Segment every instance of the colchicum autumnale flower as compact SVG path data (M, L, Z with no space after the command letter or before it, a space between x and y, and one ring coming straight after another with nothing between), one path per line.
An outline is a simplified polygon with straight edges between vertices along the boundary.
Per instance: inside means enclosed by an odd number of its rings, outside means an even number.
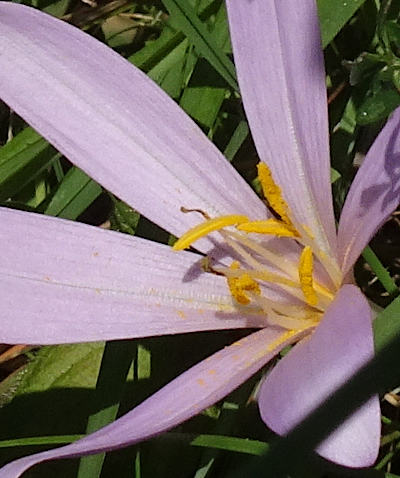
M145 75L103 44L71 26L25 6L0 1L0 94L3 100L74 163L110 191L169 232L182 237L174 248L182 249L191 244L208 257L207 263L197 254L77 223L4 208L0 208L2 256L0 272L2 312L0 342L11 343L53 344L140 337L218 329L251 328L260 329L190 369L113 424L70 445L17 460L0 470L0 477L14 478L41 461L109 450L143 440L171 428L218 401L262 367L285 346L308 336L283 358L265 380L259 394L260 413L267 426L284 435L374 355L370 305L350 279L353 264L374 233L398 204L400 176L399 110L395 112L370 149L348 195L336 233L331 197L325 77L315 0L227 0L227 5L234 56L243 102L260 160L259 173L266 201L261 201L190 118ZM379 397L373 397L320 444L317 450L324 457L348 466L367 466L376 460L380 431Z

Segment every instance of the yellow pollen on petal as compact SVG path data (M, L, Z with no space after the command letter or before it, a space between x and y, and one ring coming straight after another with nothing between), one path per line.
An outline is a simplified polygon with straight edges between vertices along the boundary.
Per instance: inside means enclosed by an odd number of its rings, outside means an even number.
M222 216L212 219L207 220L207 221L192 228L182 235L173 246L173 250L182 250L187 248L193 243L199 239L213 232L224 228L225 227L237 225L245 222L249 222L249 218L243 215L229 215L227 216Z
M281 218L283 222L289 225L293 225L291 221L288 214L288 206L284 199L283 199L280 187L276 184L273 178L270 170L266 164L260 161L257 166L258 173L258 177L261 184L264 196L267 200L270 206Z
M306 246L303 250L300 257L299 262L299 269L298 269L300 285L306 301L308 305L314 306L318 303L318 299L313 283L313 254L312 250L310 246Z
M272 218L267 220L260 220L249 222L244 222L235 227L239 230L250 233L271 234L280 237L298 237L297 231L290 225L282 221Z
M251 278L249 274L244 273L238 277L227 277L228 286L232 295L238 303L245 305L250 304L250 299L246 293L246 292L251 292L257 295L261 294L260 288L258 284L255 280ZM239 263L235 260L231 265L231 269L235 270L239 268Z

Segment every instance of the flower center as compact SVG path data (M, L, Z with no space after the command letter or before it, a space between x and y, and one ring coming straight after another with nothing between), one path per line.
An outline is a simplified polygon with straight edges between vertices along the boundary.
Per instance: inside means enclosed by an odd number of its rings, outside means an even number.
M258 175L264 196L275 217L264 220L251 221L246 215L230 215L211 218L204 211L181 208L183 212L200 212L206 220L186 232L172 247L176 250L182 250L190 246L199 239L217 231L236 256L230 266L210 264L210 259L206 258L204 269L209 272L225 276L231 293L239 307L251 308L256 312L264 313L268 324L280 326L290 330L303 330L317 325L327 307L333 299L341 280L338 276L334 261L316 247L312 234L305 226L296 228L293 224L289 207L283 198L279 186L275 183L267 166L263 163L258 163ZM283 238L279 245L271 241L273 236ZM314 271L318 264L318 272Z

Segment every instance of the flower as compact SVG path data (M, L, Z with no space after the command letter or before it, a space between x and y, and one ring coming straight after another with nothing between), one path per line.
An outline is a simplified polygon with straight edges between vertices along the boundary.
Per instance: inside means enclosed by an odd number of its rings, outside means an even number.
M14 478L41 461L109 450L143 440L175 426L219 400L262 367L285 346L308 336L277 364L260 389L260 411L265 422L278 433L286 433L374 355L370 307L358 288L351 284L351 267L371 237L399 202L400 170L396 165L400 152L399 126L400 110L395 112L371 148L349 192L336 233L330 188L328 131L324 67L314 0L227 0L233 49L243 101L260 160L260 181L276 219L266 207L184 112L142 73L104 45L71 26L22 5L0 1L0 90L2 99L73 162L109 190L157 224L181 238L176 248L183 247L199 237L195 248L211 257L208 271L197 254L108 231L48 217L0 208L0 218L8 226L0 231L3 252L0 273L2 308L1 342L12 343L60 343L138 337L216 329L255 327L260 329L190 369L116 422L70 445L17 460L0 470L0 477ZM378 397L373 397L318 447L319 454L347 466L367 466L376 459L380 430ZM281 239L251 231L260 227L278 230ZM199 227L200 213L184 213L182 208L198 210L212 219Z

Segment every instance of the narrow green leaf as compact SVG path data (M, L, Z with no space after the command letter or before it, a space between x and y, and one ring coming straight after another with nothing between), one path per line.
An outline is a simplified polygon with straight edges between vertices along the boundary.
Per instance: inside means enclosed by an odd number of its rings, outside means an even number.
M247 137L249 133L249 128L246 121L242 120L238 125L235 130L226 147L224 151L225 157L230 161L232 161L239 150L241 146Z
M148 41L142 49L129 56L128 60L143 71L148 72L155 67L160 62L181 43L185 40L185 35L180 31L176 31L173 24L170 19L165 25L160 35L156 40ZM206 5L202 9L200 5L199 19L203 21L207 20L211 15L215 13L215 7L214 3L218 3L219 0Z
M73 442L79 439L84 437L84 435L52 435L54 436L49 436L31 437L15 439L5 440L0 440L0 448L6 448L37 445L37 446L44 445L55 445L68 444Z
M364 258L368 263L385 289L390 295L394 296L399 294L399 290L395 283L388 272L382 264L379 259L373 251L368 245L362 253Z
M226 83L208 61L199 57L188 85L184 91L179 105L194 119L207 129L211 129L215 122L227 92ZM222 52L224 47L229 41L229 34L225 6L223 3L218 11L211 31L215 39L217 48Z
M129 340L107 342L104 351L96 387L96 400L93 408L97 411L89 417L87 426L86 433L89 434L114 421L116 417L128 373L136 346L136 342ZM96 478L100 476L105 457L105 453L83 457L80 461L78 474L78 478Z
M396 298L388 307L380 313L373 323L374 327L375 348L377 352L382 350L395 338L400 336L400 298Z
M197 63L189 84L185 89L181 98L180 105L187 113L204 127L209 129L213 126L223 102L227 90L225 84L221 84L220 75L212 68L208 62L200 58Z
M101 194L102 190L100 186L90 178L82 171L75 167L72 167L65 176L45 211L45 214L56 216L68 219L75 219Z
M203 434L205 435L200 435L193 439L190 443L193 446L207 447L230 451L244 453L254 455L261 455L267 451L269 447L268 443L263 442L256 440L252 440L234 437L218 435L211 435Z
M51 146L37 133L31 128L26 128L0 149L0 201L5 200L21 191L24 187L41 174L59 155L55 149Z
M322 43L324 48L332 41L337 34L348 21L363 4L367 0L317 0L322 36Z
M206 478L208 474L211 469L213 464L214 464L215 460L216 459L212 458L207 463L199 468L196 472L194 476L194 478Z
M62 167L60 159L56 159L58 160L54 161L53 166L54 172L56 176L57 182L61 182L64 178L65 175Z
M259 456L266 452L269 448L269 444L261 441L221 435L203 434L195 436L183 433L170 432L154 439L157 440L165 440L188 441L191 446L209 448L242 453ZM0 440L0 448L36 445L52 445L70 443L84 437L85 435L76 434L74 435L59 435L19 438L10 440Z
M136 453L135 462L135 473L134 478L141 478L141 458L139 449Z
M183 41L184 41L185 37L182 32L175 32L167 23L160 36L156 40L147 42L144 47L127 58L128 60L143 71L148 72L153 68L161 61Z
M182 90L184 78L183 72L184 70L185 58L188 46L188 41L184 39L150 70L148 72L148 76L161 86L168 94L174 98L178 98Z
M174 18L175 22L192 43L195 47L199 54L206 58L209 62L231 87L238 91L238 85L236 79L235 69L232 62L225 53L221 51L214 36L210 33L205 25L200 20L187 0L163 0L164 4L170 13Z

